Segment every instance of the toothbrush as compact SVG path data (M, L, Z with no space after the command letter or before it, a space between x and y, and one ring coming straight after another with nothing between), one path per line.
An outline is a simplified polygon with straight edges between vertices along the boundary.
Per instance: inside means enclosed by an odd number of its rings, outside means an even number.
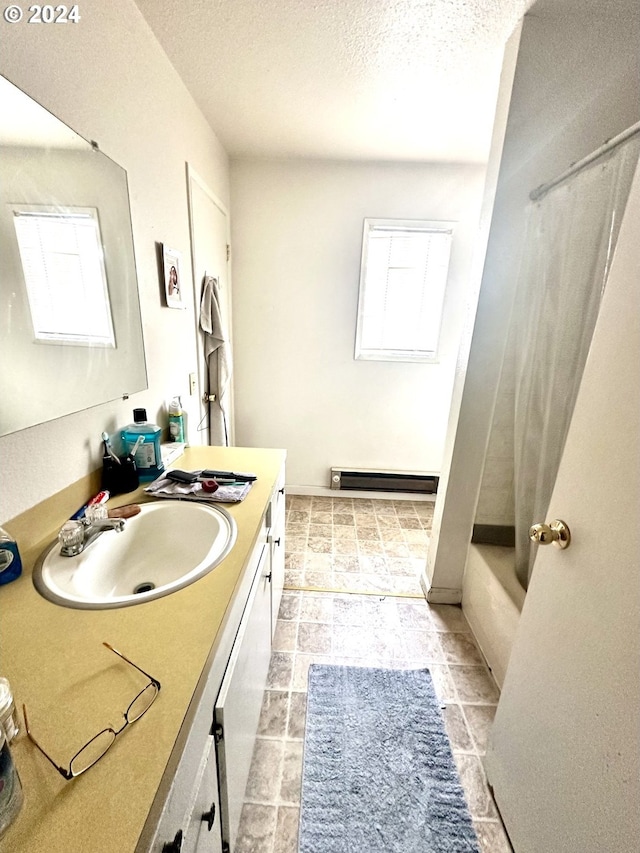
M117 455L116 455L111 446L109 437L107 432L103 431L101 435L103 442L104 446L105 456L108 456L114 460L117 464L121 464L121 461Z
M135 461L135 455L139 447L144 441L144 436L140 435L137 439L135 443L129 453L128 458Z

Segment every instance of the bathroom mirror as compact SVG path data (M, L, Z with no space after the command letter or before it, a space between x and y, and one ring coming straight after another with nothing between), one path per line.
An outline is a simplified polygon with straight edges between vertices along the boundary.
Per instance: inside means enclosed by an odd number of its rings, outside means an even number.
M4 78L0 77L0 254L0 435L4 435L146 389L147 381L126 171Z

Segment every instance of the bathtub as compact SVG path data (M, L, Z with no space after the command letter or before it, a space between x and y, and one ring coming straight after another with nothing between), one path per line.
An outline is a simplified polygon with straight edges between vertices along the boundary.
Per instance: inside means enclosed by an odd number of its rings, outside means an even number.
M463 583L462 607L466 618L499 687L502 687L525 596L525 592L515 575L515 549L507 547L481 544L470 544Z

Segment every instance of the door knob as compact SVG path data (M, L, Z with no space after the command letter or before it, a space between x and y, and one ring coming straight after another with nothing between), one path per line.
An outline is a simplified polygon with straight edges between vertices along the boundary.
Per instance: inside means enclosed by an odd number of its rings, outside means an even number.
M544 523L539 523L532 526L529 531L529 539L535 543L542 545L554 544L561 549L566 549L569 545L571 541L571 536L569 528L566 523L561 520L556 519L548 525Z

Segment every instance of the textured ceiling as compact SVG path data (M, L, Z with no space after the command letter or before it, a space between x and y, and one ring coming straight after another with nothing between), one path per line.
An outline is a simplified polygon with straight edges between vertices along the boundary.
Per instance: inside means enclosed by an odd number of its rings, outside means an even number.
M487 158L504 43L532 0L179 0L135 0L169 58L231 157L306 157L315 158L481 162Z

